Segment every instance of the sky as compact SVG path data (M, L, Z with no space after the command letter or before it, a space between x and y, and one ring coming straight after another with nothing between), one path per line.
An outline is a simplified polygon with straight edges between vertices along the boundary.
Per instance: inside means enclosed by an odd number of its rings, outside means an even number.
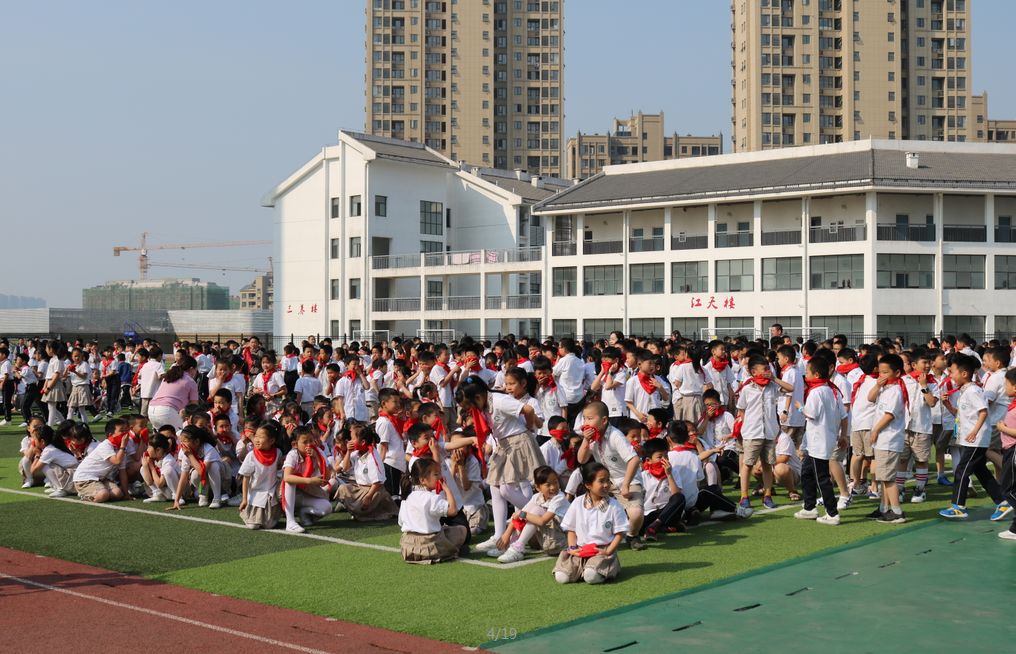
M80 307L81 289L112 279L135 278L137 255L112 256L113 245L135 245L144 230L153 244L271 239L273 211L259 206L262 195L335 139L339 128L363 130L364 0L303 0L295 2L252 0L178 0L0 1L0 198L0 272L0 293L44 297L52 307ZM606 131L613 116L664 111L668 132L730 135L729 1L716 0L567 0L565 23L565 133ZM974 91L988 90L991 117L1016 117L1016 87L1012 83L1011 26L1016 23L1016 1L972 0ZM151 252L151 260L248 267L266 267L271 246ZM234 294L254 273L155 268L151 276L195 276L229 286Z

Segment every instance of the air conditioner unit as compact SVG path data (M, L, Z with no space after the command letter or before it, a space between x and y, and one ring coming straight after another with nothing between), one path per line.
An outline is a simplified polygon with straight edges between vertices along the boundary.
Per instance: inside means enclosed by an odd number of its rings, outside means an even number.
M832 234L838 233L839 225L834 223L829 226L829 232Z
M679 232L677 239L678 242L683 243L687 241L687 237L685 232Z

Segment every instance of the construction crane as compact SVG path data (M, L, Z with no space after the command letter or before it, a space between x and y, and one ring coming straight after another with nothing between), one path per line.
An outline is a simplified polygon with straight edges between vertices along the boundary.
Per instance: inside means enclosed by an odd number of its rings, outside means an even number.
M223 266L211 264L197 264L178 262L180 263L155 261L148 261L148 267L178 268L197 269L220 271L242 271L260 273L273 273L273 267L272 258L268 257L268 268L234 266Z
M241 241L225 241L183 244L170 244L150 245L147 241L148 232L143 232L138 246L113 246L113 256L119 256L123 252L139 251L139 278L143 280L147 279L151 264L147 255L150 250L206 248L235 247L247 246L270 245L272 241L261 240ZM211 269L224 269L218 266ZM197 265L192 265L183 267L197 267Z

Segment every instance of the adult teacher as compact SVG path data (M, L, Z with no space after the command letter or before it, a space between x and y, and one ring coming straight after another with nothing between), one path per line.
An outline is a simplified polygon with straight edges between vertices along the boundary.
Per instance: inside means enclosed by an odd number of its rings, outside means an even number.
M165 374L159 387L149 404L149 417L156 431L164 425L171 425L178 431L183 428L181 412L187 405L198 402L198 389L196 380L197 370L197 364L194 358L188 355L183 355Z

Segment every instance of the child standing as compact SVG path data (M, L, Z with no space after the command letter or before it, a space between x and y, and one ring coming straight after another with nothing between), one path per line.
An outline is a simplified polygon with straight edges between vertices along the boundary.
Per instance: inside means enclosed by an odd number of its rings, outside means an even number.
M620 563L615 553L629 527L628 517L619 503L609 495L611 477L606 467L599 463L591 462L582 466L581 473L586 493L570 505L560 526L567 534L568 547L559 556L553 571L556 582L564 584L582 580L590 584L598 584L616 577L620 570Z
M621 419L628 416L628 409L625 400L626 383L628 376L621 360L622 356L620 349L613 347L608 347L603 350L600 362L600 372L593 380L591 386L591 392L600 394L601 401L607 405L611 424L616 427Z
M91 389L91 374L92 370L81 348L76 348L71 352L72 364L66 368L71 384L71 389L67 402L69 417L74 418L76 413L82 422L89 422L86 408L91 408L93 404Z
M239 508L240 515L248 529L271 529L275 527L281 515L278 478L282 457L281 453L276 444L279 439L280 429L275 423L264 423L257 428L253 437L253 448L248 452L239 469L239 474L242 480L242 498Z
M638 364L638 372L627 381L625 391L625 402L631 415L640 422L645 422L647 413L652 409L664 407L670 398L670 394L663 379L656 374L656 359L649 350L639 349L635 354Z
M1001 521L1011 516L1016 505L1016 369L1008 369L1005 374L1005 382L1006 394L1010 401L1005 417L996 426L1000 433L1003 450L1003 465L1000 486L1005 499L999 506L991 517L992 521ZM1016 540L1016 519L1007 530L998 533L998 537L1009 540Z
M904 497L906 481L911 477L910 460L914 461L914 476L916 485L911 503L923 503L926 498L925 490L928 477L928 464L930 459L933 427L932 420L932 409L938 403L937 387L930 373L932 358L924 352L914 359L912 372L904 378L910 402L904 448L900 458L900 466L897 476L897 488L902 502Z
M455 559L468 536L469 530L461 525L441 525L441 519L455 516L459 511L450 487L442 484L441 467L434 459L418 458L411 468L410 476L414 488L401 504L398 513L398 520L401 531L400 547L404 560L410 563L430 564Z
M861 376L851 384L851 398L850 421L852 454L850 463L852 495L865 495L868 490L866 475L866 469L871 467L874 457L874 451L870 434L876 418L876 403L869 400L869 395L876 387L879 376L878 371L878 361L875 355L870 354L862 357L858 368L861 372Z
M755 464L761 461L763 481L763 503L766 508L776 508L772 497L773 467L776 461L775 442L780 426L776 413L778 394L768 360L760 356L751 356L747 364L750 376L741 386L737 394L737 420L743 423L741 433L743 452L740 468L740 482L741 498L738 506L745 509L750 508L749 491L750 473Z
M902 358L894 354L886 354L879 361L879 379L869 392L868 401L876 404L874 422L868 438L874 449L874 480L878 484L881 499L880 506L868 516L886 524L899 524L907 521L900 507L900 499L895 480L905 436L904 431L906 407L909 403L905 384L901 378L904 366Z
M805 381L805 403L796 403L796 407L804 415L806 422L803 446L805 453L802 463L802 486L805 506L793 516L799 519L816 519L820 524L838 525L840 520L836 499L830 480L829 463L838 442L845 446L845 438L841 438L841 432L845 435L847 415L838 390L829 380L829 368L824 359L814 358L808 363ZM819 516L816 510L817 491L821 491L827 515Z

